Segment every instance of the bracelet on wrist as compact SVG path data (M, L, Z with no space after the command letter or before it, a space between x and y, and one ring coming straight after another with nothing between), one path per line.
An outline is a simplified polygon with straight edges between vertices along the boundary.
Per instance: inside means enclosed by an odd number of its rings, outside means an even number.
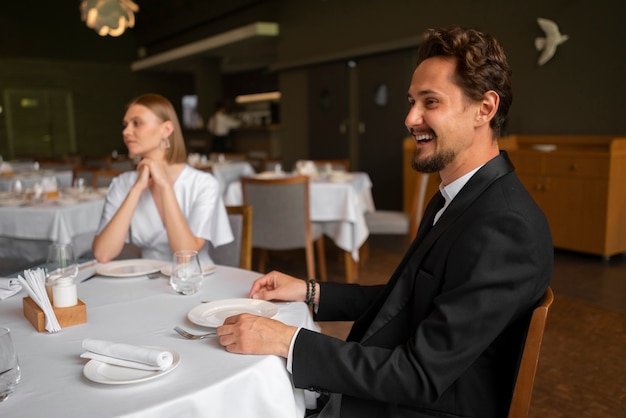
M313 279L307 281L307 291L309 285L311 286L310 297L310 299L308 296L306 301L307 305L313 305L315 301L316 287L316 281Z
M310 295L310 281L308 280L306 280L306 292L304 302L308 304L309 299Z

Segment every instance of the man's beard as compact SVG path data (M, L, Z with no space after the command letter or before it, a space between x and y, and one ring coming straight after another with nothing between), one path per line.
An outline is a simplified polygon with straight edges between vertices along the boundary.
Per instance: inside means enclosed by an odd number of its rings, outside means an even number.
M435 152L432 156L420 159L419 156L420 152L417 148L414 153L411 165L414 170L424 173L434 173L442 170L455 159L455 154L453 150L443 150L439 152Z

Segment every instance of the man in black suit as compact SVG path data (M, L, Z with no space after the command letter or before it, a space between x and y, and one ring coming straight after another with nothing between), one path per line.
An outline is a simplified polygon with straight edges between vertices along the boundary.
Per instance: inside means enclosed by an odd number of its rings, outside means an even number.
M415 240L386 286L307 282L274 271L257 280L250 291L251 298L305 301L315 305L316 320L355 320L347 341L288 326L273 320L245 314L229 318L218 329L220 343L230 352L280 355L287 358L295 386L332 394L319 416L348 417L505 417L509 408L518 363L530 315L549 285L553 264L553 249L548 225L544 215L521 184L505 152L499 151L498 142L512 98L511 73L501 46L490 35L456 26L429 30L419 48L418 61L408 92L410 108L404 124L415 139L414 169L424 172L439 172L441 179L440 191L428 205Z

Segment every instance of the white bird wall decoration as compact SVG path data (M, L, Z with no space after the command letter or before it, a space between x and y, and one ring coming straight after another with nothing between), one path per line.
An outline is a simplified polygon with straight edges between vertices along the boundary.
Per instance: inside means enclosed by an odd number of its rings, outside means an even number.
M535 46L537 50L542 52L538 60L538 65L543 65L551 59L554 55L558 46L569 39L568 35L562 35L559 30L558 25L554 22L550 20L542 18L538 18L537 23L545 33L545 37L537 37L535 40Z

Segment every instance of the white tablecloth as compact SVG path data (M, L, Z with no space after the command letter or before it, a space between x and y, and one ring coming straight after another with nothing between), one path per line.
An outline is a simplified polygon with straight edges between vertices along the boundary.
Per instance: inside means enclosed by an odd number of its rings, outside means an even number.
M207 163L207 165L203 167L198 167L200 170L204 168L209 169L219 182L222 195L226 192L231 183L236 182L243 176L250 176L255 174L255 171L251 164L245 161L226 161L222 162L213 162Z
M332 239L339 248L350 253L356 262L359 258L359 249L366 240L369 234L364 215L367 212L373 212L375 208L371 192L372 183L367 173L355 172L347 175L345 179L338 181L331 181L321 176L310 181L310 214L312 222L322 225L325 234ZM224 197L226 205L240 205L243 200L240 181L235 181L228 188Z
M197 341L184 339L173 331L174 326L179 325L199 333L208 329L194 325L186 318L188 311L205 300L246 297L252 282L260 274L219 265L215 274L205 277L200 293L190 296L182 296L174 293L165 278L151 280L144 276L133 278L110 278L98 277L78 285L79 298L87 305L87 323L65 328L56 334L38 333L23 316L22 303L23 293L0 302L0 325L10 328L22 370L22 379L13 395L0 405L0 414L3 418L74 417L228 417L263 418L300 417L304 415L304 391L293 387L284 359L274 356L236 355L226 352L215 338ZM94 383L85 378L82 371L86 360L78 358L82 352L81 343L84 338L95 338L130 344L157 346L175 350L181 357L181 364L170 373L154 380L126 385L109 385ZM288 324L317 330L305 303L278 303L279 311L275 318Z
M72 176L73 174L71 170L63 170L59 171L49 170L38 170L40 171L16 172L10 177L4 177L0 178L0 191L9 191L13 180L19 179L22 185L23 189L32 189L35 183L39 182L40 184L44 177L56 177L58 187L63 188L70 187L72 184Z
M81 255L90 249L100 218L104 202L104 197L96 197L91 200L63 205L55 201L37 206L0 206L0 253L2 258L18 258L32 262L39 261L46 258L48 245L52 242L71 243L77 256Z

